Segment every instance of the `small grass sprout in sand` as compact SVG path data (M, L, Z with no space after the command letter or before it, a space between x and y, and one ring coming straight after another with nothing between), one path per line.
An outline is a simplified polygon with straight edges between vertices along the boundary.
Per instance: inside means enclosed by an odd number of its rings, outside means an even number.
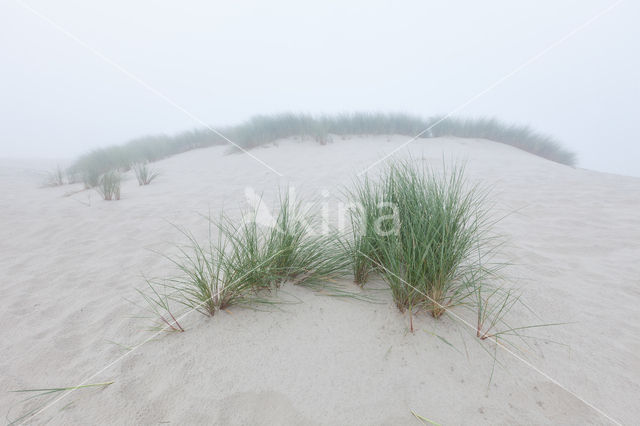
M526 342L527 338L537 339L535 337L523 334L523 331L542 327L554 326L568 324L566 323L551 323L531 324L519 326L513 326L507 318L512 309L517 305L522 306L530 310L527 305L522 302L520 294L518 290L502 286L487 285L483 281L478 282L474 290L474 302L470 305L476 313L476 337L481 340L486 340L491 339L495 341L510 344L510 342L503 337L512 336L519 338L521 342ZM548 340L548 342L563 345L562 343ZM518 347L511 345L514 349L519 350Z
M441 426L440 424L423 416L416 413L412 410L411 409L411 414L417 419L422 423L420 424L426 425L431 424L429 425Z
M133 169L135 175L139 185L142 186L150 184L159 174L159 172L155 170L145 162L140 163L136 163L132 164L131 169Z
M173 313L168 295L166 291L166 286L162 285L151 280L147 279L147 285L152 294L148 294L141 290L136 290L146 302L148 307L147 309L155 318L159 320L159 324L153 329L158 330L166 329L168 331L183 332L184 329L176 317ZM165 291L160 293L160 288Z
M364 180L356 183L356 187L352 194L361 208L352 217L357 229L364 230L355 235L359 242L357 251L352 252L354 265L369 263L368 269L377 269L390 287L395 301L401 311L422 307L426 309L437 319L447 308L461 304L471 295L472 284L489 272L480 260L486 255L485 249L493 239L487 232L490 228L485 207L486 191L466 184L462 167L457 166L439 173L430 171L410 160L393 162L386 167L378 181L374 183ZM377 220L384 217L390 218L385 229L381 229Z
M9 391L15 393L29 393L32 395L25 400L25 402L36 398L46 397L44 396L55 394L62 392L66 392L90 388L105 388L114 383L112 380L111 382L97 383L74 386L63 387L47 388L22 389ZM7 417L8 424L11 425L18 424L25 421L30 417L36 414L47 406L46 402L33 408L18 418L11 420Z
M65 173L62 168L58 165L53 171L48 172L45 179L44 186L49 187L61 186L65 184Z
M318 219L313 213L316 209L313 204L306 207L300 202L292 199L290 190L287 188L279 193L278 200L274 213L274 223L264 229L262 237L265 253L262 257L272 259L269 263L266 274L274 278L273 285L279 286L286 281L299 285L310 285L331 279L344 273L348 265L339 255L337 234L331 230L323 234L317 232L318 225Z
M121 177L120 172L116 170L112 170L103 174L99 179L96 189L103 199L108 201L113 200L120 200L120 195Z

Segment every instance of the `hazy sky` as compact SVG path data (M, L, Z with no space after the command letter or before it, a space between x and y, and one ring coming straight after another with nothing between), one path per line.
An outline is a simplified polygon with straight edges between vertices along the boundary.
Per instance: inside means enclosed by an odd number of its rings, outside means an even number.
M96 147L119 143L147 134L176 132L200 126L196 121L94 54L102 54L205 122L215 125L235 124L255 114L289 111L319 113L362 111L407 112L423 116L446 113L469 100L613 4L615 0L535 1L298 1L144 1L28 0L24 2L79 39L84 47L15 0L0 0L0 157L71 157ZM640 2L627 0L464 108L458 116L494 116L551 134L579 154L579 166L640 177Z

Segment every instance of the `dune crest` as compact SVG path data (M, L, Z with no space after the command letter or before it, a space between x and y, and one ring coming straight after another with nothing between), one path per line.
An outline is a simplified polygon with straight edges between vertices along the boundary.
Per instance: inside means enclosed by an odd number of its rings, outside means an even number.
M237 308L208 319L195 314L184 319L186 333L169 333L149 342L91 379L95 382L115 381L108 388L79 391L30 420L34 424L96 424L129 419L131 423L202 423L216 421L239 425L264 420L287 424L417 424L411 411L442 424L566 423L603 424L606 420L580 401L508 355L501 354L488 389L493 361L464 328L448 317L437 322L427 315L414 317L415 334L407 333L407 317L397 310L387 292L375 292L378 303L327 297L297 287L287 287L281 297L290 302L266 311ZM406 141L404 136L351 137L324 145L287 139L251 152L285 176L280 178L245 155L229 155L223 146L194 150L153 163L160 173L150 185L140 186L131 172L123 176L120 201L106 203L95 190L83 190L81 184L40 188L42 165L3 165L0 186L0 271L4 310L0 338L4 342L0 370L5 390L75 385L117 359L124 350L149 338L146 321L132 318L143 311L124 299L138 300L135 289L145 286L141 275L160 277L172 274L171 265L155 252L170 253L182 236L169 222L189 228L197 236L207 236L208 224L201 214L225 212L238 216L248 188L270 200L286 182L301 196L335 200L356 174ZM440 168L444 159L465 160L468 179L492 185L493 214L506 217L497 224L497 231L509 238L503 259L511 263L507 276L522 289L526 301L544 321L569 323L543 330L527 351L529 361L623 424L632 424L640 415L636 402L640 380L640 311L640 264L640 179L587 171L555 163L501 143L454 138L434 138L414 142L398 153ZM25 412L21 394L3 394L0 410L14 418ZM531 322L539 321L529 310L518 313Z

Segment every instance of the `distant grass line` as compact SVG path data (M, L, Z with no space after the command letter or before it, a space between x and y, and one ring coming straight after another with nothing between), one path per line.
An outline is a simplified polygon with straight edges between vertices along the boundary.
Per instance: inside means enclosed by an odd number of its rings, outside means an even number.
M270 116L256 116L238 125L218 128L220 132L242 147L248 149L267 144L282 138L297 136L309 137L323 144L330 140L330 135L366 135L397 134L412 137L437 123L433 128L423 134L423 138L446 136L473 138L482 138L510 145L555 162L574 166L576 162L575 154L565 149L552 137L536 132L527 126L505 124L495 119L470 119L448 118L438 123L441 117L422 118L402 113L360 113L314 116L307 114L284 113ZM97 182L100 175L114 169L129 170L132 164L151 162L194 149L227 144L224 139L208 129L197 129L173 135L160 135L137 138L126 143L94 150L79 157L69 168L69 172L76 175L86 183Z

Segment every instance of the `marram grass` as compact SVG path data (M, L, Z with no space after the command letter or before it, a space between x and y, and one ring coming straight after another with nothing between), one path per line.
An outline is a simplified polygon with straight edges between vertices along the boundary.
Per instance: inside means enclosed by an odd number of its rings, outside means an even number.
M61 186L65 184L65 173L62 168L58 165L55 169L47 173L44 181L43 186L50 187Z
M328 143L332 136L399 134L412 138L421 133L421 138L444 136L453 136L469 138L483 138L510 145L550 160L564 164L574 165L576 161L575 155L564 148L550 136L539 133L526 126L505 124L495 119L468 119L432 117L426 119L402 113L359 113L315 116L306 114L283 113L269 116L256 116L238 125L222 127L216 129L245 150L270 143L282 138L295 137L309 138L323 144ZM128 171L132 164L152 162L190 150L228 144L224 138L208 129L196 129L171 136L167 135L148 136L132 140L124 144L94 150L79 157L68 170L70 174L80 176L88 187L96 186L101 175L112 170Z
M392 162L384 169L380 177L374 182L366 178L357 182L350 193L358 207L352 211L354 245L350 251L356 281L363 284L370 272L377 271L390 287L395 303L401 311L424 308L437 318L450 308L470 301L475 289L492 271L484 260L492 252L494 240L490 233L491 225L486 204L486 190L468 184L464 177L464 167L456 166L441 172L434 172L411 160Z
M159 175L159 172L154 169L146 162L140 163L134 163L131 167L133 170L139 185L141 186L148 185Z
M120 200L121 175L117 170L113 170L105 173L100 177L97 184L96 189L103 198L103 199L108 201L115 200Z
M186 229L178 228L186 240L186 244L178 246L178 255L165 256L177 268L177 275L161 280L146 280L151 291L142 294L155 318L159 321L159 327L175 331L184 331L173 312L176 304L209 316L234 305L248 306L274 302L270 295L286 282L314 288L323 287L334 278L346 274L349 260L344 257L339 249L340 243L336 234L320 235L314 233L312 227L314 220L312 212L293 201L285 190L280 196L273 217L275 222L269 226L259 223L256 209L244 213L240 220L234 220L223 213L216 219L209 217L209 236L202 242Z
M414 313L422 309L436 319L458 306L470 309L476 317L475 333L480 341L495 340L508 336L529 337L520 335L521 330L553 324L511 327L505 318L516 304L521 304L519 295L513 290L501 285L500 269L506 265L493 262L493 255L502 242L494 234L487 189L467 182L462 165L446 166L440 171L427 168L424 163L410 160L389 162L378 177L356 180L346 194L352 206L350 232L317 233L318 218L314 206L306 207L289 197L289 190L281 191L269 223L258 216L259 206L235 219L223 213L217 218L208 217L210 234L202 241L185 229L179 228L187 243L179 246L177 255L167 256L178 272L173 277L161 280L147 280L151 291L143 294L161 329L184 331L178 320L183 317L173 313L177 306L209 316L234 305L250 306L278 303L273 297L284 283L326 290L332 295L363 298L338 286L335 280L347 276L349 271L362 287L372 275L380 276L388 285L394 302L401 311L409 313L412 332Z

